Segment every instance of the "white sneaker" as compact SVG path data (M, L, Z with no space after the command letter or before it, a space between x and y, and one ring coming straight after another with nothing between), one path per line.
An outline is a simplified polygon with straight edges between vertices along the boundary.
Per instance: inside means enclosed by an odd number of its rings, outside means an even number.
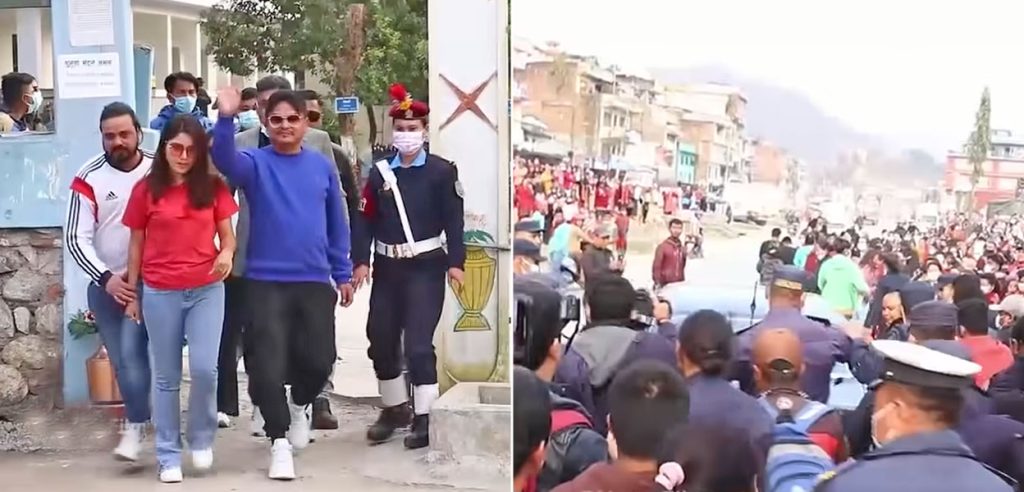
M231 424L230 418L227 414L222 412L218 412L217 417L218 428L229 428Z
M309 411L309 406L302 406L296 405L289 401L288 406L291 419L287 436L289 441L294 448L300 450L305 448L310 443L311 429L311 421Z
M211 468L213 464L213 449L206 449L204 450L193 450L191 453L192 462L194 467L199 470L207 470Z
M134 462L138 460L142 442L144 435L145 423L126 423L121 433L121 439L118 445L113 451L115 458L120 461L125 461Z
M258 437L264 437L264 420L258 407L254 407L254 408L250 424L251 430L251 435Z
M183 475L181 467L170 467L161 470L159 474L159 480L163 483L179 483L183 481Z
M271 461L268 475L270 479L279 480L291 480L295 479L294 463L292 451L292 447L288 440L279 438L274 440L271 449Z

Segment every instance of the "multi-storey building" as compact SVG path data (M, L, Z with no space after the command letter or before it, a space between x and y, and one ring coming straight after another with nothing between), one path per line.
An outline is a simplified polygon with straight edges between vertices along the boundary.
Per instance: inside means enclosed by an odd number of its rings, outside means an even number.
M990 157L981 164L980 174L975 187L975 207L980 208L993 201L1000 201L1014 198L1020 180L1024 179L1024 137L1018 136L1007 130L992 130ZM966 203L972 188L971 182L974 168L965 152L950 152L947 156L944 185L946 191L955 195L959 203Z

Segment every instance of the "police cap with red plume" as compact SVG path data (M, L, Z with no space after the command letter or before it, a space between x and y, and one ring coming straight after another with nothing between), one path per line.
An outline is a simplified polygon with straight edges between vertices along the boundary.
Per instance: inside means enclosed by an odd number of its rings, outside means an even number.
M425 119L429 113L429 108L427 104L421 101L414 100L403 85L399 83L391 84L389 92L393 102L388 115L394 119L404 119L408 120L417 119Z

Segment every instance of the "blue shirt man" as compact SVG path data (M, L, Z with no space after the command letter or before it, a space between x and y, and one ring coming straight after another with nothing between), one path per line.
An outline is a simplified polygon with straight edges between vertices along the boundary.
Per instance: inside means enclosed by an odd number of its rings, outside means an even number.
M188 114L197 119L207 132L211 131L214 125L207 116L203 114L197 106L199 82L195 76L187 72L176 72L167 76L164 81L164 87L169 104L165 105L150 123L150 128L157 131L162 131L163 127L174 117L181 114Z

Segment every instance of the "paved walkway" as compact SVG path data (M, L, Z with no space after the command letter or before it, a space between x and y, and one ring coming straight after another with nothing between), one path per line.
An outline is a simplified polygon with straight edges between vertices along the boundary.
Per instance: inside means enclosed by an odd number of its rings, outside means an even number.
M356 294L353 305L346 308L338 307L336 313L336 346L339 359L336 363L333 381L336 395L354 401L368 401L375 400L380 396L371 362L367 355L368 341L366 337L366 325L369 307L370 287L365 285Z
M414 490L479 491L506 491L509 481L507 470L498 471L473 462L433 463L427 450L406 451L399 434L391 442L371 447L365 441L365 429L377 416L373 406L335 400L334 410L341 423L339 431L315 431L316 442L296 455L297 480L287 483L271 481L266 476L269 460L269 446L265 439L252 437L247 422L219 432L216 440L214 469L202 475L191 470L186 461L184 486L195 492L290 490L317 491L353 490L374 492ZM46 436L40 444L43 449L60 449L56 452L0 453L0 491L22 491L131 492L149 490L166 490L167 485L158 483L152 438L148 438L138 466L115 462L109 452L117 442L116 430L104 414L68 411L55 415L39 415L24 424L32 434ZM242 401L243 416L252 413L249 401Z

